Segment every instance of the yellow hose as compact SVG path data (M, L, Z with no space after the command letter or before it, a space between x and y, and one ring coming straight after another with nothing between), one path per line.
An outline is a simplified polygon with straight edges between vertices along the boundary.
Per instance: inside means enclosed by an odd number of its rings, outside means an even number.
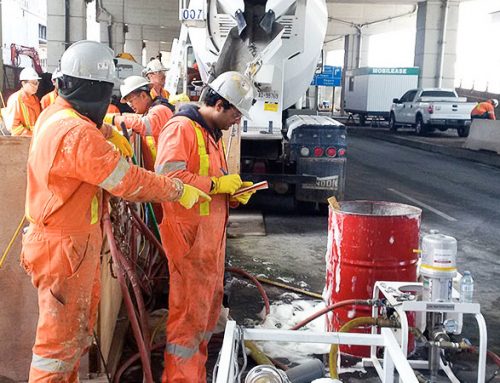
M262 352L254 342L246 340L245 342L244 340L245 347L250 351L250 355L255 362L259 365L269 365L274 366L274 365L270 359Z
M23 216L14 234L11 239L2 255L2 257L0 260L0 268L1 268L4 262L14 243L25 222L25 216Z
M360 318L355 318L343 325L337 332L348 332L353 329L365 325L369 325L373 326L398 328L400 327L399 323L395 320L383 318L359 317ZM329 361L330 377L333 379L338 379L337 362L337 357L339 345L337 344L332 344L330 350L329 357Z
M371 317L358 317L360 318L355 318L343 325L337 332L348 332L353 329L363 325L376 325L376 319ZM333 379L338 379L337 362L337 357L339 345L337 344L332 344L330 349L329 358L329 363L330 377Z

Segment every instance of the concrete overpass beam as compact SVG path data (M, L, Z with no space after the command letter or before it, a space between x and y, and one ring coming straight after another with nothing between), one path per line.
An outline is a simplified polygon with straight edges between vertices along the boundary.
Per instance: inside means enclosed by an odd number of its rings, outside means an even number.
M419 87L435 87L454 88L458 19L459 13L459 0L427 0L426 2L420 3L417 14L417 27L415 51L415 66L420 67Z
M67 2L64 0L48 0L47 7L47 71L52 72L58 67L60 58L67 47L75 42L86 38L86 4L84 0L72 0ZM68 18L65 17L69 10Z

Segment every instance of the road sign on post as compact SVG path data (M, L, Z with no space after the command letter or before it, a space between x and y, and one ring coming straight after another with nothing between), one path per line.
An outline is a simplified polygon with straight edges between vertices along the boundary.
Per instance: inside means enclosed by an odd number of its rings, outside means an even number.
M323 72L315 75L311 84L311 85L316 86L321 86L336 87L341 85L342 73L342 67L331 66L325 65L323 68Z

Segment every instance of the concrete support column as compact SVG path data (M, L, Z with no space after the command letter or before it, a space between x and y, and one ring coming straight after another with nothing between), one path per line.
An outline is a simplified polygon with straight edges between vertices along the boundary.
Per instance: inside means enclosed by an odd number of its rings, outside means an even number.
M0 48L0 91L2 91L3 93L4 76L3 49ZM0 3L0 44L3 45L2 28L2 6ZM1 108L5 106L0 102Z
M159 54L160 50L160 41L151 40L147 40L145 44L145 59L147 64L150 61L151 57L155 57Z
M135 59L139 64L144 65L142 59L143 43L142 30L142 26L129 24L127 26L128 30L125 35L124 51L130 53Z
M359 68L360 63L361 39L361 33L354 35L346 35L344 45L344 57L343 76L342 80L341 101L340 109L342 115L344 112L344 107L345 91L348 84L346 74L349 71L353 69Z
M125 37L124 28L124 24L121 22L117 22L113 20L111 23L100 21L100 38L101 42L111 47L114 51L115 55L123 52L124 50ZM111 37L111 44L109 43Z
M369 54L370 36L368 35L362 35L361 38L360 56L359 59L359 67L367 67L368 65Z
M458 17L459 17L459 0L429 0L419 4L417 15L417 27L414 64L420 68L419 87L436 87L453 88L454 86Z
M86 38L86 4L84 0L48 0L47 5L47 70L52 73L58 66L60 58L67 47L75 42Z
M100 7L97 10L97 19L100 23L100 41L109 46L114 50L115 54L122 53L123 51L125 39L124 26L124 14L126 6L126 0L119 1L106 1L103 8L103 2L99 2ZM109 40L111 35L111 41Z

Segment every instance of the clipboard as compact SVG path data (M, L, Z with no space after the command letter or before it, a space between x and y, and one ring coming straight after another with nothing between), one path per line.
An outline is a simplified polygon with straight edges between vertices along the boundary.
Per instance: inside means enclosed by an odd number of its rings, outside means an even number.
M262 181L257 183L256 183L251 186L246 187L238 189L232 196L232 197L236 197L241 195L250 191L255 191L267 189L269 188L268 183L267 181Z

